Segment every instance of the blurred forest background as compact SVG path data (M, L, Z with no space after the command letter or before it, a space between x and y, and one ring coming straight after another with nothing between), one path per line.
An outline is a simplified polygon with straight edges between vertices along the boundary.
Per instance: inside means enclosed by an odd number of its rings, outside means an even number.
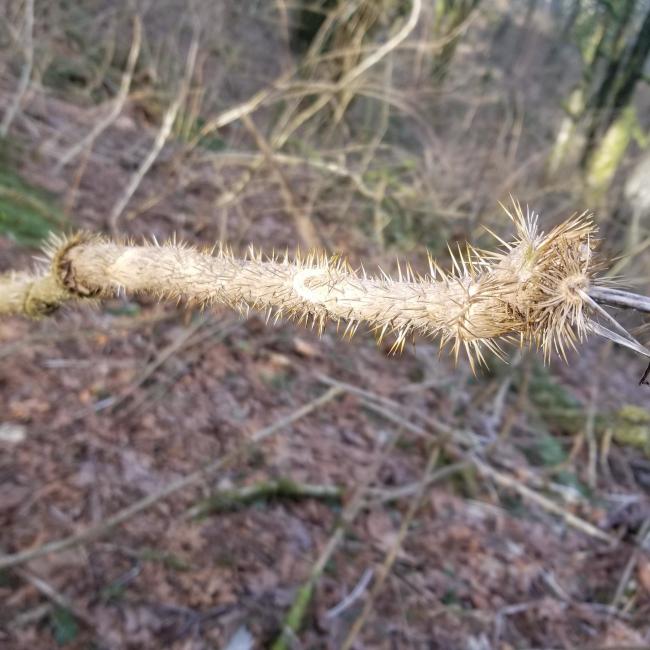
M493 358L475 377L463 359L456 365L427 340L395 357L362 331L349 343L330 330L320 338L309 329L219 310L202 314L144 299L122 298L95 310L68 310L49 322L0 321L0 648L185 648L471 648L650 648L650 418L648 386L637 386L644 361L603 341L589 341L568 359L545 367L538 353L511 348L509 365ZM607 272L638 292L650 292L650 3L646 0L63 0L0 0L0 271L28 268L48 233L79 229L163 240L174 233L193 244L226 241L240 254L251 243L266 251L316 247L393 271L397 257L425 269L427 249L445 268L450 244L497 245L485 226L506 239L513 229L500 206L511 194L539 213L545 230L576 212L594 211ZM648 339L642 319L617 314L643 341Z

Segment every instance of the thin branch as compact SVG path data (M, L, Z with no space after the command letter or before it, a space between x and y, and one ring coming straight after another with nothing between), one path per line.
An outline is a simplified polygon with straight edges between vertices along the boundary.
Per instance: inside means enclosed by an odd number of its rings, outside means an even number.
M118 222L127 204L140 185L142 180L156 160L170 135L175 121L179 111L186 99L191 83L199 47L199 34L197 26L187 55L184 75L175 99L170 105L163 116L162 122L151 149L133 176L121 196L112 208L108 218L108 225L114 234L117 230Z
M94 126L90 132L61 156L57 164L57 171L65 166L83 151L91 148L94 142L119 116L127 99L141 46L142 26L140 18L136 15L133 19L133 31L132 42L127 61L126 67L121 79L119 90L113 101L110 109L104 118L99 120Z
M34 45L33 41L34 21L34 0L25 0L25 12L23 33L24 43L23 52L24 58L24 62L18 87L11 104L4 115L2 123L0 126L0 137L5 138L14 119L19 110L30 83L34 60Z
M75 618L81 621L91 629L95 629L96 626L89 614L82 608L78 606L71 600L55 588L48 582L42 578L30 572L17 567L16 572L21 578L27 582L42 595L55 605L71 612Z
M594 286L589 289L589 295L598 303L614 307L625 309L633 309L640 312L650 313L650 297L644 296L623 290L605 287Z
M297 203L296 198L284 172L275 162L273 147L256 126L250 115L244 114L241 119L246 129L250 132L268 164L274 172L279 183L281 192L287 211L292 217L302 244L308 249L315 249L320 247L320 241L317 231L309 214Z
M364 572L356 585L349 594L336 605L325 612L325 618L329 619L333 619L338 617L358 600L365 591L373 578L374 573L372 569L368 568Z
M68 598L54 587L47 581L39 576L24 568L16 567L14 571L21 579L28 583L37 591L55 605L68 610L73 613L75 617L82 621L89 627L94 628L95 626L85 610L77 606ZM10 626L19 626L26 616L22 615L10 623ZM48 609L41 611L49 612L50 610L48 605Z
M366 494L370 486L375 479L387 453L392 447L396 439L395 435L380 441L380 446L371 465L357 489L341 514L339 521L313 566L305 583L300 587L286 616L280 634L272 646L272 650L287 650L293 647L293 641L299 631L316 587L326 566L343 540L348 530L364 506Z
M341 647L342 650L351 650L355 641L372 610L374 602L381 591L391 571L401 547L405 539L412 521L421 504L435 466L441 453L439 444L434 444L430 452L424 472L420 481L417 493L412 497L407 511L404 516L396 536L379 570L361 612L354 622Z
M419 19L422 7L422 0L412 0L411 10L407 20L401 29L390 39L362 61L345 75L339 83L342 88L350 84L394 50L408 37L415 28Z
M50 601L36 606L17 615L17 616L7 623L7 627L11 629L20 628L39 622L51 613L54 607Z
M625 566L621 575L616 589L610 605L612 609L617 610L621 601L623 600L628 584L639 559L642 557L642 550L647 537L650 532L650 518L646 518L636 535L637 547L633 549L629 559Z
M267 87L259 91L247 100L218 114L206 122L196 136L189 143L189 148L194 148L201 140L217 130L231 123L240 119L244 116L254 112L280 87L292 76L293 72L285 73L271 84Z
M412 0L410 13L406 21L400 30L384 44L375 50L339 79L333 86L332 90L324 92L316 98L314 102L293 118L289 124L279 133L272 138L273 144L279 149L284 146L292 133L315 115L330 102L336 93L348 89L350 85L367 71L400 46L403 41L407 39L418 23L422 7L422 0Z
M517 491L522 497L540 506L544 509L562 518L570 526L590 536L613 545L618 541L615 537L609 534L570 512L557 503L533 490L513 477L496 470L475 456L473 462L479 473L486 477L490 478L503 487Z

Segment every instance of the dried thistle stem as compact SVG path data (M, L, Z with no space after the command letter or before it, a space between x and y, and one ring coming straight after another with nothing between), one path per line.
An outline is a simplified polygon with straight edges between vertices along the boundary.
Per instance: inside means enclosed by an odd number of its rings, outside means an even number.
M162 300L184 301L201 307L223 304L245 311L251 308L266 311L268 318L288 317L323 329L327 322L346 323L344 333L351 336L361 323L367 323L381 341L386 334L395 335L394 349L400 350L412 335L438 336L442 345L450 343L455 354L465 347L471 359L481 360L484 346L500 354L498 339L516 336L520 342L540 345L548 356L554 351L564 356L566 346L572 346L586 334L588 304L584 298L590 282L593 224L582 216L569 220L546 235L539 233L534 220L525 219L519 209L514 217L518 236L499 253L482 253L470 248L454 257L454 272L444 273L432 260L428 276L416 275L409 266L394 279L386 275L370 276L363 270L353 270L344 260L313 253L304 257L264 258L253 250L246 259L238 259L226 248L206 252L178 243L136 245L117 243L97 236L81 235L53 244L48 271L39 276L11 275L0 278L0 314L21 314L32 317L48 314L68 300L112 297L122 292L151 294Z

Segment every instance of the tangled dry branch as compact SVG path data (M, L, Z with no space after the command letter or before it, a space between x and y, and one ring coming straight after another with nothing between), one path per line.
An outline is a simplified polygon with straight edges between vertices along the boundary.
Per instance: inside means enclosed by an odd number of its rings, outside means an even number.
M494 254L468 247L453 254L453 271L445 272L431 259L428 275L417 275L408 264L393 278L384 273L372 277L362 268L353 270L345 259L314 253L290 259L289 255L266 257L253 250L242 260L224 246L203 251L175 241L160 245L155 241L146 244L118 243L95 235L81 234L51 241L47 251L47 266L36 274L14 273L0 277L0 313L40 317L51 313L68 301L95 300L125 293L146 293L163 300L183 301L203 307L224 304L245 312L252 308L266 312L268 319L291 318L323 330L327 322L345 323L344 335L352 335L363 322L382 340L387 334L394 337L393 350L400 350L413 335L438 337L442 346L449 345L456 356L464 348L472 364L483 361L485 348L502 355L501 340L514 340L520 345L541 346L546 357L555 354L563 356L590 331L613 332L601 326L597 331L590 316L599 308L589 294L594 284L594 225L587 215L575 216L545 234L539 230L536 217L524 214L516 203L512 216L517 235Z

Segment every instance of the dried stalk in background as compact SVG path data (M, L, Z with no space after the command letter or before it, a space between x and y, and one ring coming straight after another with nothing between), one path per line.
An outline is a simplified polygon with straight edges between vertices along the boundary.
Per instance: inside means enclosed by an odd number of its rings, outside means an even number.
M23 42L22 46L24 61L18 87L11 104L7 110L0 125L0 137L4 138L7 136L12 123L19 111L24 98L29 87L34 63L34 0L25 0L25 13L23 29L21 36L16 36L14 40L18 43Z
M125 70L122 76L118 92L111 104L110 109L104 117L97 121L91 131L61 155L57 164L57 171L69 164L74 158L84 151L91 148L98 137L116 121L123 109L128 96L140 51L142 38L142 23L138 16L133 17L133 30L132 43L128 56Z
M140 185L143 179L158 157L171 133L176 118L187 97L191 84L199 48L199 27L195 24L194 35L189 47L185 67L185 71L175 98L164 113L160 127L151 148L132 177L122 194L114 205L108 217L108 225L114 234L117 230L118 222L129 201Z

